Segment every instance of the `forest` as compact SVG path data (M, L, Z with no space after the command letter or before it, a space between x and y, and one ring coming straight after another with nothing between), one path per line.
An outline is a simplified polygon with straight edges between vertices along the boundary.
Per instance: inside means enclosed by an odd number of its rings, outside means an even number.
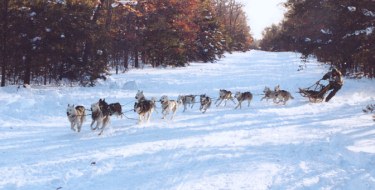
M86 86L95 85L95 81L100 78L104 79L111 69L115 69L117 73L133 68L140 68L146 64L156 67L163 66L184 66L192 61L213 62L221 57L225 52L238 51L248 51L253 41L242 4L232 0L191 0L187 1L175 0L149 0L127 1L105 0L2 0L0 6L0 26L1 30L0 39L1 48L0 52L1 80L1 86L27 84L38 84L42 85L55 84L64 79Z
M260 43L261 50L270 51L293 51L302 53L303 57L314 56L320 61L337 68L347 76L356 78L360 77L375 78L375 4L374 0L288 0L284 5L287 10L283 20L280 24L271 26L265 29L263 33L263 38Z

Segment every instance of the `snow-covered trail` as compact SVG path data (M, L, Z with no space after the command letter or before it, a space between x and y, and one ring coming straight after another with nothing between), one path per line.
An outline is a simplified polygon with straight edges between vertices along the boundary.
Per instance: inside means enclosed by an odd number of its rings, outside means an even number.
M12 86L0 89L0 141L0 189L112 189L259 189L375 189L375 128L370 115L363 114L361 109L368 104L375 102L375 86L373 80L346 80L343 89L328 103L314 104L310 103L296 92L299 87L308 87L326 72L326 67L312 60L303 71L297 71L300 64L299 55L292 53L269 53L258 51L251 52L227 54L225 59L213 64L193 63L187 68L146 69L134 70L122 75L114 75L93 88L71 87L33 87L29 89L17 89ZM242 110L234 110L235 105L229 101L226 106L213 106L204 114L200 113L198 103L184 113L179 109L173 121L161 120L160 105L157 113L153 114L150 123L138 125L136 120L137 116L131 110L134 103L134 97L138 89L143 91L148 98L166 95L175 100L179 94L205 94L217 98L219 89L235 91L250 91L255 95L250 107L243 104ZM128 118L112 118L110 126L99 136L88 128L92 118L88 117L80 134L71 131L66 115L66 104L80 104L88 107L100 98L106 98L107 102L121 102ZM295 99L283 106L260 100L264 86L275 87L278 83L282 89L290 91Z

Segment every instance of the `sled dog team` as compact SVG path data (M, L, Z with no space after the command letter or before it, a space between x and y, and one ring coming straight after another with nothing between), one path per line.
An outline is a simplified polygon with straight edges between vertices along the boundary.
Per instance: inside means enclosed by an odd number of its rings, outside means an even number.
M162 96L159 101L162 109L162 119L164 119L171 114L171 121L175 115L177 110L180 105L184 106L183 112L185 112L188 107L192 108L196 102L196 97L199 96L199 100L200 106L199 110L204 113L209 109L212 103L212 98L204 94L200 95L179 95L177 100L171 100L165 95ZM100 129L99 135L101 135L108 124L112 115L121 116L123 115L122 108L120 103L113 103L109 104L103 99L99 99L99 101L91 105L90 109L92 121L89 127L93 130ZM157 99L153 97L149 100L144 96L143 91L138 91L135 97L136 101L134 105L134 110L138 115L138 123L147 122L150 120L153 111L156 111L156 105ZM233 95L231 91L220 89L219 96L215 102L216 107L221 105L224 100L224 107L229 99L235 104L234 98L238 102L235 109L239 108L241 109L242 102L248 101L248 107L249 107L254 95L249 91L245 92L237 92ZM80 132L81 128L86 116L85 107L81 106L68 105L67 110L67 115L68 119L71 124L71 129L74 131ZM266 86L264 90L264 95L260 100L267 99L265 100L272 99L274 103L281 103L285 105L288 100L293 98L289 91L281 90L278 84L273 91ZM92 126L96 123L95 127Z

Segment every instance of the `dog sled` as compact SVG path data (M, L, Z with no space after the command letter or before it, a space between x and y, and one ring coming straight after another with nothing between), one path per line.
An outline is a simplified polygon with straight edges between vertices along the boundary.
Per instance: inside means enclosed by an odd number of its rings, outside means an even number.
M305 88L299 88L299 93L300 93L302 97L304 97L308 98L310 102L315 103L319 103L323 101L325 97L325 96L328 91L330 87L330 84L326 85L320 83L320 80L316 82L316 83L309 87Z

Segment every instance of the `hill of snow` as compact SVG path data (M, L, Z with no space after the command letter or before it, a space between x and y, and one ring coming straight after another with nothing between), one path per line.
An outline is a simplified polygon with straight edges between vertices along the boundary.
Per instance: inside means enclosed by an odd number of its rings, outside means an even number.
M364 79L358 80L346 79L343 87L330 102L313 104L297 93L298 87L308 87L321 78L327 71L327 67L313 60L309 61L302 71L298 71L301 64L298 53L270 53L259 51L252 52L227 54L225 58L213 64L191 63L190 67L157 69L147 68L109 77L107 81L100 81L96 87L89 88L77 87L44 87L34 86L18 89L14 86L0 88L0 166L0 189L55 190L98 190L171 189L187 190L200 189L204 190L229 189L375 189L375 125L370 115L361 112L366 105L375 103L375 86L373 80ZM176 99L179 94L206 94L217 99L220 88L235 91L251 91L255 96L249 108L244 103L242 109L234 109L235 105L229 101L226 106L222 105L218 107L214 105L204 114L200 113L198 103L183 113L181 106L173 120L163 120L159 103L149 123L137 125L137 116L133 111L134 97L138 89L143 91L147 98L155 97L159 99L163 95L168 95L172 99ZM83 105L87 108L100 98L105 98L108 103L121 102L126 117L120 118L112 117L110 125L100 137L96 131L90 131L91 119L89 115L80 133L72 132L66 116L67 104ZM283 90L289 90L295 98L284 105L274 105L271 101L260 101L265 85L272 88L279 84Z

